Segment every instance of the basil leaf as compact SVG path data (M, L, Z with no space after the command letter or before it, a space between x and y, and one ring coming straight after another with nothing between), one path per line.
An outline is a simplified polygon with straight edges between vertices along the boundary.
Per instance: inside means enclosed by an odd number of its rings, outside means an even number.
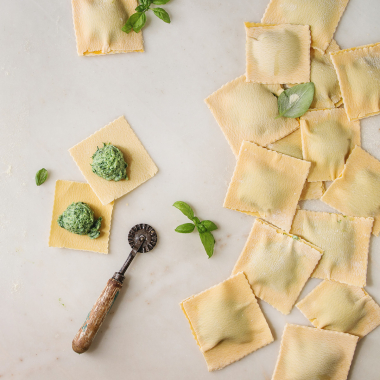
M153 4L156 5L162 5L166 4L171 0L153 0Z
M206 227L201 224L203 223L198 223L200 224L196 224L196 227L199 233L203 233L207 232L207 231Z
M295 118L300 117L305 114L308 110L312 102L314 97L315 87L313 82L297 85L282 92L278 99L278 103L279 117Z
M133 27L136 22L140 17L142 13L141 12L137 12L130 16L126 23L125 24L122 28L122 31L129 33L136 28Z
M134 11L139 12L143 12L147 9L146 8L144 5L140 5L134 9L136 10Z
M203 232L205 233L200 233L200 238L208 256L210 258L212 257L214 250L215 240L213 236L210 232Z
M170 23L170 17L169 15L164 9L160 8L156 7L158 8L152 8L153 11L156 16L162 20L167 23Z
M190 206L186 203L181 201L178 201L176 202L172 205L181 211L181 212L191 220L194 218L194 212Z
M130 19L128 20L127 21L121 29L124 32L128 34L132 31L132 25L130 21Z
M142 29L146 22L146 14L144 13L137 12L136 14L140 15L139 16L136 20L132 25L133 25L133 29L137 34Z
M41 185L47 180L48 176L48 171L46 169L42 168L36 173L35 178L36 185L39 186Z
M209 232L219 229L218 228L213 222L208 220L205 220L200 223L208 230L206 231L210 231Z
M201 223L199 219L200 218L195 217L191 219L193 220L191 221L193 221L195 225L197 225Z
M190 233L194 231L195 227L195 225L191 223L187 223L179 226L175 229L176 232L181 233Z

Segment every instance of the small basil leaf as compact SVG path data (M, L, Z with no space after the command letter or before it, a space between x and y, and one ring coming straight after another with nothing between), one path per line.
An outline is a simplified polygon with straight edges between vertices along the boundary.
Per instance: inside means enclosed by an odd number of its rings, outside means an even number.
M127 20L127 21L121 29L124 32L128 34L132 31L132 25L130 21L130 19Z
M218 229L218 228L213 222L208 220L205 220L200 223L207 229L207 231L211 232Z
M315 87L313 82L297 85L282 92L278 99L278 103L279 117L295 118L300 117L305 114L308 110L312 102L314 97Z
M36 185L39 186L41 185L47 180L48 176L48 171L46 169L42 168L36 173L35 178Z
M210 258L212 257L214 250L215 240L213 236L210 232L203 232L205 233L200 233L200 238L208 256Z
M176 232L181 233L190 233L194 231L195 227L195 225L191 223L187 223L179 226L175 229Z
M193 219L192 217L192 221L196 224L194 225L197 225L201 223L199 219L200 218L195 217Z
M201 224L203 223L198 223L200 224L196 224L196 227L199 233L203 233L207 232L207 228L206 227Z
M144 5L140 5L134 9L136 10L134 11L139 12L144 12L146 8Z
M130 16L126 23L125 24L122 28L122 31L129 33L133 30L134 30L134 26L135 22L139 19L142 13L141 12L137 12Z
M169 15L164 9L160 8L156 7L158 8L152 8L153 11L156 16L162 20L167 23L170 23L170 17Z
M139 16L133 24L133 29L137 34L142 29L146 22L146 14L144 13L140 13L138 12Z
M186 203L181 201L178 201L176 202L172 205L181 211L181 212L191 220L194 218L194 212L190 206Z
M166 4L171 0L153 0L153 4L156 5L162 5Z

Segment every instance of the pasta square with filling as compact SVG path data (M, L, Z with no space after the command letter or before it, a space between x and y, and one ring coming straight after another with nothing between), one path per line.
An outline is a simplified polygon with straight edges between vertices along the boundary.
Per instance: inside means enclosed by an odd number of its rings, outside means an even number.
M351 364L358 340L357 336L339 332L331 331L296 325L286 324L282 338L280 350L272 380L314 380L318 379L339 380L346 380L348 375Z
M309 172L310 163L266 149L255 144L245 141L242 145L235 169L224 203L224 207L243 212L257 213L264 219L286 231L289 232L299 200Z
M49 247L67 248L80 250L97 252L107 254L110 232L113 207L113 202L106 205L102 204L96 195L88 184L62 180L58 180L56 183L49 242ZM100 236L95 239L91 239L86 235L78 235L60 227L57 221L59 216L64 212L69 205L74 202L83 202L89 205L94 212L95 218L103 217L100 230Z
M360 339L380 325L380 307L368 294L364 289L357 287L339 283L339 282L325 280L320 284L302 300L296 306L314 326L318 328L343 332L358 336Z
M246 244L233 270L232 274L244 272L256 296L268 303L284 314L289 314L295 303L305 284L321 258L323 251L307 242L295 236L290 235L279 229L266 223L260 219L256 219Z
M246 29L246 73L247 81L257 83L275 84L292 83L302 83L310 81L310 47L311 43L310 28L308 25L292 25L288 24L276 25L269 25L253 23L245 23Z
M144 52L142 32L137 33L133 32L128 34L120 30L129 17L135 12L135 8L139 5L137 0L72 0L73 17L77 44L78 55L98 55L133 52Z
M284 137L299 128L299 121L296 119L291 119L282 117L277 119L278 113L278 108L277 97L283 90L280 85L266 85L255 83L248 83L245 76L242 76L225 85L207 98L205 101L223 132L234 153L237 157L240 148L243 141L251 141L263 146L278 140Z
M340 177L336 179L323 196L321 200L330 206L343 213L343 214L361 217L369 217L374 218L373 234L378 237L380 233L380 162L368 153L359 147L355 147L348 160Z
M206 361L209 371L218 370L241 359L247 355L273 342L273 336L262 312L244 274L240 273L199 294L184 300L181 304L182 309L189 323L194 337Z
M120 117L83 141L68 150L87 181L102 203L107 204L116 199L130 192L154 176L158 171L157 167L140 141L124 117ZM110 143L117 147L122 153L128 165L127 169L128 179L119 181L108 181L92 172L91 160L98 147L102 147L104 143Z
M261 22L267 24L291 24L310 25L312 41L312 48L325 52L331 42L336 29L342 15L347 5L349 0L271 0L266 10Z
M310 182L335 180L343 171L346 160L356 145L360 146L361 142L360 133L360 121L349 121L344 109L335 108L337 109L310 111L300 118L302 139L303 158L311 163L311 167L308 179Z
M350 120L356 120L375 115L380 113L380 43L369 45L340 51L331 53L331 58L338 76L346 112Z
M295 234L324 250L324 254L311 277L322 279L331 279L344 283L362 287L366 285L367 268L370 238L373 225L373 218L366 218L348 217L338 214L334 214L323 212L316 212L304 210L297 210L291 230L291 233Z

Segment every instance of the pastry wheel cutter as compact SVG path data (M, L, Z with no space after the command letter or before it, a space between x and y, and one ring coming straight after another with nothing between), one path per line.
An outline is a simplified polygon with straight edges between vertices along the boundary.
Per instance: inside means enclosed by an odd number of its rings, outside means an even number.
M155 230L150 226L146 224L138 224L131 229L128 236L128 240L132 250L127 259L119 271L115 273L111 279L109 279L106 286L92 308L83 324L75 336L72 343L72 347L74 351L80 354L87 351L105 319L117 297L122 287L125 278L124 274L139 251L140 252L149 252L154 248L157 242L157 235Z

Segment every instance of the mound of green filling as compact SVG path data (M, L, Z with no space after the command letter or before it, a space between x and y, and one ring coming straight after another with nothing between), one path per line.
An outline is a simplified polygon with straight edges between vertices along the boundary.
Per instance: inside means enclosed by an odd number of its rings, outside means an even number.
M118 181L125 179L127 179L127 173L126 169L128 165L125 161L122 152L116 147L109 143L109 144L104 143L103 148L97 148L97 150L92 157L92 171L99 176L109 181L111 180Z
M65 229L70 232L80 235L88 235L91 239L95 239L99 237L102 217L95 219L93 210L84 202L75 202L70 205L67 208L59 217L57 221L60 227Z

